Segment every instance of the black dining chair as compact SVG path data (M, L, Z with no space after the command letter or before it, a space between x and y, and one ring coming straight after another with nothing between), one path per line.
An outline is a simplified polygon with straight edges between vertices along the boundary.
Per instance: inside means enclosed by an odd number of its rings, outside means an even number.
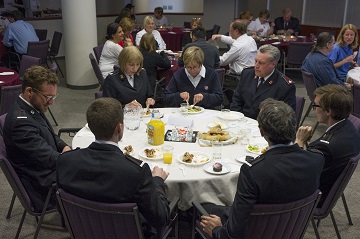
M56 63L57 67L60 72L63 78L64 76L64 75L60 67L56 58L59 52L60 46L61 45L62 33L57 31L54 31L54 32L50 47L47 55L50 62L54 62L53 61Z

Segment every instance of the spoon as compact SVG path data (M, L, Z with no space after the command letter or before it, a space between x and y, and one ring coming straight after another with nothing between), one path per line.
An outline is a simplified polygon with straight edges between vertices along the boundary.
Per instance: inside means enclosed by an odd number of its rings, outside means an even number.
M185 169L185 165L181 164L179 167L180 171L181 170L184 177L186 176Z

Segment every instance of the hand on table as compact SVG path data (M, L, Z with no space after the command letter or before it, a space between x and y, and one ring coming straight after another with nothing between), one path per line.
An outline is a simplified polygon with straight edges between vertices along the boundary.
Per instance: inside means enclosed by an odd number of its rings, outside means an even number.
M157 166L156 165L153 169L152 174L153 177L157 177L156 176L160 177L165 181L167 178L169 174L169 172L166 172L164 169Z
M189 100L190 95L189 94L188 92L182 92L181 91L180 96L184 101L188 102Z
M201 220L200 224L203 228L203 229L208 235L212 235L212 232L215 227L222 226L221 220L218 216L211 214L210 217L206 216L201 216Z
M129 103L124 106L126 107L142 107L142 105L138 102L135 100L134 100Z
M296 142L300 147L304 147L305 143L309 141L312 136L312 127L310 126L300 126L296 134L295 144Z
M201 101L202 101L204 97L203 96L200 92L199 94L194 95L193 103L196 104Z

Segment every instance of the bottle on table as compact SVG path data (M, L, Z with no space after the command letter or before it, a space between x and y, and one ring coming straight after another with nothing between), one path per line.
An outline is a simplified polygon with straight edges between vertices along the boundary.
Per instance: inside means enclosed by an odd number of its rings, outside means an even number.
M150 144L155 146L160 145L164 143L165 125L160 118L161 116L158 109L154 109L152 112L152 118L149 122L147 126L148 142Z

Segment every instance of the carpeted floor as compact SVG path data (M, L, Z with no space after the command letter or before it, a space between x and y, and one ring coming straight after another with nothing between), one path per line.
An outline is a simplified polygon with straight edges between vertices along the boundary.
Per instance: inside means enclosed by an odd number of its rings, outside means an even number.
M98 89L88 90L72 90L67 88L63 79L58 90L59 96L51 109L59 123L59 127L53 126L56 133L60 127L82 127L86 124L85 113L87 108L94 98L94 94ZM360 237L360 206L359 202L360 194L359 186L360 178L360 167L356 171L345 192L354 225L349 227L341 201L334 207L334 213L342 238L356 239ZM0 238L14 238L23 210L17 199L10 219L5 219L11 198L13 192L1 170L0 177ZM42 228L38 238L50 238L55 239L66 238L70 238L68 232L64 229L58 230L51 226ZM299 71L288 71L286 74L296 82L297 91L297 95L303 96L307 99L304 111L308 108L309 102ZM330 216L321 222L319 230L322 238L337 238L330 218ZM35 228L36 222L34 218L28 215L24 223L20 238L32 238ZM189 218L182 212L180 223L180 239L191 238ZM46 222L53 225L60 226L60 220L58 214L45 216ZM312 111L303 125L315 125L315 116ZM314 239L315 235L313 230L310 225L304 239ZM325 126L319 126L314 136L316 138L325 130ZM63 139L71 145L71 138L64 134ZM60 60L61 67L65 73L64 60ZM47 115L51 123L53 123L49 115ZM300 187L302 185L293 185Z

